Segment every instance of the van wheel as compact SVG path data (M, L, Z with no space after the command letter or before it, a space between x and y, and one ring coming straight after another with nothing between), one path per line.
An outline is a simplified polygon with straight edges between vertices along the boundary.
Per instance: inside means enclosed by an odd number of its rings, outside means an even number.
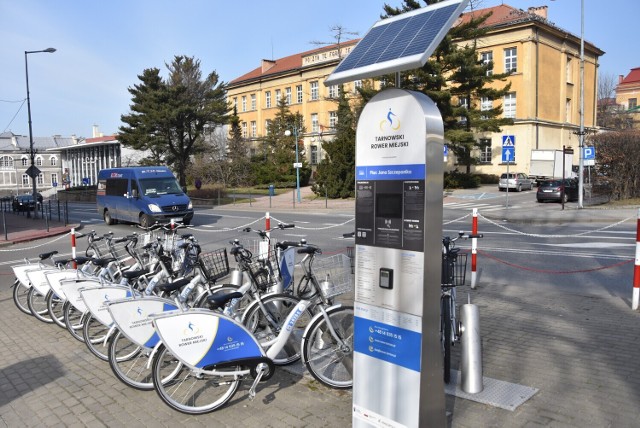
M108 210L105 210L104 215L103 217L105 222L107 225L111 225L115 224L115 221L111 216Z
M153 218L148 215L144 214L141 214L139 219L139 223L142 228L148 228L154 224Z

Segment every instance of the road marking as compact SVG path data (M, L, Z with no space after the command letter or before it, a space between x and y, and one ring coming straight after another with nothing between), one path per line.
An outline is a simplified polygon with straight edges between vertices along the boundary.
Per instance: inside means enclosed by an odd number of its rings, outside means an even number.
M583 242L579 243L571 243L549 244L537 244L540 245L555 247L580 248L597 248L604 249L602 248L625 247L634 247L637 245L634 243L618 243L596 242Z
M443 207L448 209L469 210L476 208L480 211L484 212L488 212L506 209L504 205L474 203L470 202L468 203L451 203L443 204ZM519 208L519 205L510 205L509 208Z

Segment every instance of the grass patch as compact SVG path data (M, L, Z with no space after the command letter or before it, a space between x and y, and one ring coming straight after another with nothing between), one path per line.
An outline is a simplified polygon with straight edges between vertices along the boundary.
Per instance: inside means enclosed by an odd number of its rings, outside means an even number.
M605 205L609 206L618 207L639 206L640 204L640 198L632 198L631 199L617 200L615 201L611 201Z

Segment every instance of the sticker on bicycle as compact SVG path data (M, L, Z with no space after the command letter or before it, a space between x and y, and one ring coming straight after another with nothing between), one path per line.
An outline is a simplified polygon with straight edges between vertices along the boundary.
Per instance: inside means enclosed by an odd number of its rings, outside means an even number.
M124 298L131 297L131 292L128 287L118 286L103 286L105 287L85 289L81 290L80 293L89 311L91 312L92 316L102 324L109 327L113 322L111 315L108 310L106 303L109 301L119 300Z
M146 297L141 299L129 299L112 302L108 304L108 309L115 323L123 334L129 339L137 345L152 349L159 341L159 337L155 330L149 317L150 314L157 314L171 311L179 309L173 301L157 297Z
M264 356L262 349L249 332L237 322L210 312L185 312L173 315L153 317L153 323L162 341L172 354L189 366L197 368L203 368L223 362L232 361L245 358L255 358Z

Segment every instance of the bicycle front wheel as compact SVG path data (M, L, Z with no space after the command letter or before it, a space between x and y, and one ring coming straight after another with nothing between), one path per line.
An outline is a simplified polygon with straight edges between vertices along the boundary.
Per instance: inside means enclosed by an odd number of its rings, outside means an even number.
M164 403L174 409L183 413L195 415L211 412L221 407L231 399L237 390L241 381L239 377L234 375L224 376L207 374L206 372L194 371L179 362L164 345L160 345L154 356L152 368L152 377L155 390ZM236 371L236 367L228 369Z
M52 291L54 290L50 290L46 296L46 301L49 315L55 324L62 328L65 328L63 307L65 302Z
M339 306L326 311L326 316L320 316L310 325L302 339L303 360L307 369L316 380L329 387L339 389L347 389L353 386L353 345L354 323L354 308L350 306Z
M64 318L64 323L67 329L72 336L74 338L79 341L84 342L83 329L83 313L78 310L68 301L66 301L63 306Z
M441 314L441 338L443 355L444 377L444 381L447 385L450 381L451 359L452 330L451 309L452 300L450 296L444 295L441 300L442 307Z
M119 331L109 339L108 355L110 367L117 378L127 385L139 390L153 390L153 385L152 374L151 368L147 368L150 354L150 350L142 348L127 338L122 332Z
M89 313L84 316L83 323L83 335L84 341L91 353L103 361L108 361L108 349L104 345L104 341L109 331L109 327L105 326Z
M24 285L17 279L15 279L13 287L13 299L15 304L19 310L28 315L33 315L28 306L28 295L30 288Z
M35 287L31 287L28 293L27 299L28 307L32 314L38 319L43 322L48 323L53 323L53 319L49 316L49 312L47 306L46 297L39 292L37 290Z
M265 350L271 346L282 329L289 313L301 300L288 294L273 294L265 296L254 302L247 309L243 317L242 323L251 331ZM277 365L286 365L301 359L301 342L303 333L312 318L312 313L307 309L296 321L285 344L272 361Z

